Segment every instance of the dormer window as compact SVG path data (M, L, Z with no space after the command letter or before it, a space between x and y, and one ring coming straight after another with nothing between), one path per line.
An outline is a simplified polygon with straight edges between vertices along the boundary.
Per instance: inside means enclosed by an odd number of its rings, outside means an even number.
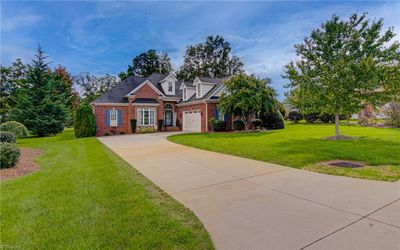
M184 88L183 91L183 100L186 101L187 100L186 93L186 88Z
M197 98L200 98L201 96L201 85L199 84L198 83L196 87L197 93L196 92Z
M172 82L168 82L168 92L173 92L173 83Z

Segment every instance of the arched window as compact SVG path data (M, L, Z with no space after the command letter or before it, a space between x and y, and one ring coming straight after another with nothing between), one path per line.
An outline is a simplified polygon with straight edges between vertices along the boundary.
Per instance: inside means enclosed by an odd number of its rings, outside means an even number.
M170 104L165 104L164 106L164 110L173 110L173 106Z

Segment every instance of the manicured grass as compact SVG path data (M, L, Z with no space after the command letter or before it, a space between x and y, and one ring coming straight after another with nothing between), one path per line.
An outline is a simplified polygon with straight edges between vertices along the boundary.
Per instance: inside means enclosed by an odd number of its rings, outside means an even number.
M342 141L335 141L322 139L334 135L334 125L316 124L312 125L304 124L295 124L287 123L286 129L259 133L225 133L191 134L176 135L169 137L170 141L202 149L214 151L298 168L303 168L324 173L379 180L395 181L400 179L400 129L377 128L341 125L341 131L343 135L358 137L358 140ZM369 165L368 167L353 169L321 166L317 163L336 159L362 161Z
M55 137L19 139L18 144L24 147L42 148L46 151L37 161L42 166L38 172L1 183L1 191L0 236L2 249L146 249L213 249L212 242L202 224L190 211L170 197L110 151L95 138L74 139L72 130L69 130Z

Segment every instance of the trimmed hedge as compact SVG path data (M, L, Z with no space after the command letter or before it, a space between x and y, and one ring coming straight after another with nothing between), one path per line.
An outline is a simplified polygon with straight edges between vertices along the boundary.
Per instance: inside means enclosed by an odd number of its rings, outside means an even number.
M3 143L15 143L16 141L16 137L12 132L4 131L0 131L0 142Z
M290 111L288 115L288 119L293 122L296 123L302 119L303 119L303 118L302 114L297 111Z
M245 129L245 125L243 121L241 120L234 120L233 123L233 129L236 130L243 130Z
M275 112L266 114L265 114L261 116L261 119L263 123L263 126L268 129L284 129L285 127L284 120L280 112L278 111Z
M316 122L319 118L319 114L317 113L311 113L309 114L304 114L304 118L307 123L312 123Z
M15 166L16 162L17 163L20 156L20 149L14 144L16 143L10 143L4 142L6 143L0 143L0 153L1 151L0 158L0 168L7 168Z
M74 122L74 130L76 138L88 137L97 135L96 134L96 123L94 115L92 111L92 108L86 105L82 105L76 110Z
M14 121L10 121L0 125L0 131L7 131L12 133L17 137L25 137L29 135L28 129L21 123Z

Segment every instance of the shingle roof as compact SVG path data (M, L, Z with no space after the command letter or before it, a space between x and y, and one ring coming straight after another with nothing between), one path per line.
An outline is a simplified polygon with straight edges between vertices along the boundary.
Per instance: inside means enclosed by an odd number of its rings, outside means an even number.
M166 95L161 86L160 82L169 75L154 73L148 77L131 76L122 81L116 86L92 102L95 103L129 103L125 96L145 81L147 80L157 88L163 94L168 97L175 97L182 98L182 90L179 89L183 81L175 81L175 87L176 95ZM214 83L216 84L208 93L201 98L196 98L195 93L188 101L183 101L180 103L185 103L193 101L211 98L215 92L223 83L228 77L221 78L217 78L199 77L200 80L205 82ZM193 86L193 82L185 81L185 86Z
M159 82L168 75L159 74L155 73L147 77L131 76L122 81L116 86L92 102L95 103L128 103L128 99L124 96L136 88L142 83L147 80L153 84L153 85L163 93L163 91L159 83Z
M229 77L216 78L204 77L197 77L201 80L200 81L204 82L213 83L217 84L220 83L229 78Z
M218 99L213 97L216 91L223 85L224 81L228 79L230 77L225 77L223 78L214 78L214 82L216 85L202 97L200 98L196 98L196 94L195 93L192 97L185 101L181 101L180 103L186 103L194 101L210 99ZM208 79L206 80L213 79L213 78L209 78L199 77L200 80L203 81L203 79ZM211 81L208 81L204 80L204 81L209 82Z

